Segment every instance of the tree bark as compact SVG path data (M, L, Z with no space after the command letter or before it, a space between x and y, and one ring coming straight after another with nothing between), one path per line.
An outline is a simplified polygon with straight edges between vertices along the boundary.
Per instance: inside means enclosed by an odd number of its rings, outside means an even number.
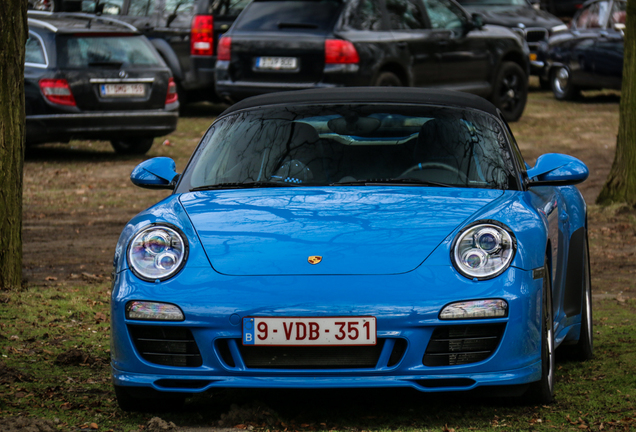
M0 289L20 287L22 279L22 202L23 166L25 138L24 83L24 61L27 30L27 0L0 0L0 177Z
M636 84L634 83L636 71L636 0L628 0L627 5L627 13L624 43L624 63L623 67L619 125L615 158L606 182L597 200L597 204L625 203L636 207Z

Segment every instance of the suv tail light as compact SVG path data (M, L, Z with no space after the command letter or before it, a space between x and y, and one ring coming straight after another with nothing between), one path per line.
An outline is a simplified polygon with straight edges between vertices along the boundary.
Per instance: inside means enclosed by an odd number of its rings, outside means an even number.
M40 79L39 84L40 88L47 100L55 104L70 106L76 106L76 102L66 79Z
M231 57L231 37L225 36L220 38L218 46L217 60L226 61L230 61Z
M175 82L172 76L169 80L167 93L165 103L166 105L172 103L177 102L178 98L177 87Z
M351 64L359 62L359 56L355 47L351 42L339 39L327 39L325 42L325 64Z
M212 56L214 52L213 35L213 15L196 15L193 19L191 29L191 55Z

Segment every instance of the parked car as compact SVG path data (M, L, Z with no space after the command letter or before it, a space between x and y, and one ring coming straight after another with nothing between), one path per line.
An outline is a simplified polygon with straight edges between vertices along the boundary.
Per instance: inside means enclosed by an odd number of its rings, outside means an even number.
M214 86L214 68L216 59L218 38L227 30L241 11L250 0L96 0L82 0L82 8L84 12L112 15L136 27L148 37L171 70L176 83L181 104L203 100L218 101ZM68 2L77 0L62 0Z
M538 75L543 67L537 62L537 51L539 43L547 40L549 36L569 29L560 19L546 11L536 8L527 0L457 0L470 13L480 13L485 24L494 24L508 27L522 34L526 40L530 49L531 74Z
M124 229L116 247L111 309L112 373L119 406L126 410L177 406L188 394L229 387L279 388L406 387L426 392L483 390L494 395L498 388L536 403L550 403L554 393L556 347L584 360L592 355L592 313L585 202L575 185L588 177L587 167L574 157L556 154L541 155L533 168L527 168L501 111L483 98L459 92L426 89L353 87L275 93L247 99L222 112L205 134L183 174L178 174L171 158L151 158L134 169L130 180L141 187L173 189L172 195L134 217Z
M116 152L124 154L144 154L152 147L153 138L168 134L176 129L179 103L174 81L169 70L150 42L132 26L110 18L68 13L29 12L28 19L29 34L26 44L25 71L26 145L50 142L67 142L72 139L89 139L110 140Z
M621 89L622 79L624 44L624 33L627 1L621 0L594 0L587 3L574 18L571 28L568 32L551 38L541 48L540 58L544 63L543 78L549 81L555 97L560 100L572 100L578 97L581 89Z
M385 2L374 0L259 0L248 5L227 34L220 40L216 74L218 95L234 101L254 95L283 90L348 86L393 86L438 87L465 91L489 98L504 114L508 121L517 120L522 114L527 98L528 48L520 36L505 28L496 26L482 26L478 17L472 17L452 0L389 0Z

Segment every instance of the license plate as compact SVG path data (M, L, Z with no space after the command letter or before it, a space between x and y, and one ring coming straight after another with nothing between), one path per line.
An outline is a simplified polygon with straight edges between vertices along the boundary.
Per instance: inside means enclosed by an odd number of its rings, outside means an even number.
M106 97L121 97L132 96L141 97L145 96L145 84L100 84L100 90L101 96Z
M244 317L243 322L243 345L267 345L306 346L310 345L319 346L344 345L376 345L376 317L364 316L362 317L286 317L282 318L276 317Z
M273 70L293 70L297 69L298 65L298 59L294 57L258 57L256 60L256 69Z

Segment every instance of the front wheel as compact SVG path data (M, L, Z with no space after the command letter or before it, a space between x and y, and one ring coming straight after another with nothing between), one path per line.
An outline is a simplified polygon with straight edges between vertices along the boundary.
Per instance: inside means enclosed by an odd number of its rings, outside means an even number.
M544 267L542 306L541 335L541 377L539 381L531 383L525 395L526 401L535 404L547 404L552 402L554 398L555 372L555 360L553 312L550 277L550 272L546 263Z
M591 280L589 258L589 247L586 240L584 252L582 297L581 322L581 327L579 339L576 345L562 347L566 353L572 360L584 361L592 358L593 356L592 300L591 285Z
M116 153L124 155L142 155L148 152L152 146L153 142L153 138L139 138L135 139L117 140L111 140L111 144Z
M520 118L524 110L526 104L528 92L528 79L526 74L518 64L513 62L503 62L498 72L491 100L494 105L501 111L505 120L509 122L514 122Z
M571 75L567 68L563 67L559 67L551 72L551 77L550 81L554 96L557 100L566 101L576 100L580 94L580 89L573 84L572 81Z

